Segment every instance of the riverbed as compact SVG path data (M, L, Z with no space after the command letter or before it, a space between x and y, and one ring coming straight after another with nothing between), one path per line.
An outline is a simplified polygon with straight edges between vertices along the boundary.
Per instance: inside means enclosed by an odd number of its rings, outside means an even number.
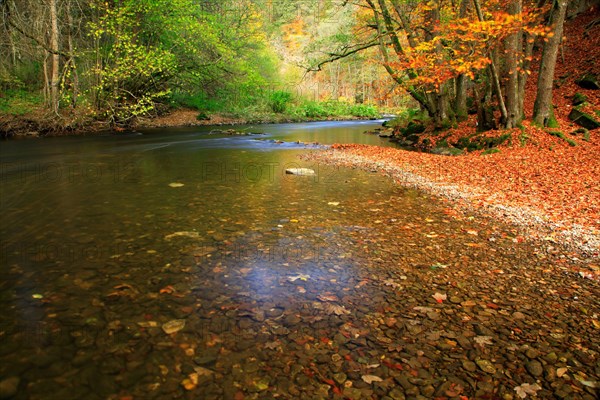
M320 164L298 157L332 143L393 144L363 132L378 127L382 121L351 121L234 127L249 136L228 135L211 127L147 130L132 134L0 142L1 181L0 352L0 394L15 399L242 398L434 398L507 398L528 391L542 397L594 398L598 385L599 284L579 273L577 258L562 254L548 242L542 246L520 240L517 228L477 216L459 214L445 201L417 190L401 187L376 172ZM287 168L312 168L316 174L298 177L284 173Z

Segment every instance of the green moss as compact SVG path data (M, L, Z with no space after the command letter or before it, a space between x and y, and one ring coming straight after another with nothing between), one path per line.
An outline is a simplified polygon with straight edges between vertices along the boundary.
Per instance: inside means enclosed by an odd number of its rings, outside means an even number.
M549 128L558 128L560 127L553 113L552 113L551 117L548 119L547 126Z
M549 134L556 137L560 138L564 140L571 146L577 146L577 143L573 140L569 138L566 137L563 132L557 131L548 131Z
M582 139L588 142L590 141L590 134L589 130L583 127L581 127L571 132L571 135L575 136L580 135L584 138Z
M490 149L499 146L504 143L512 137L508 132L507 134L503 134L497 137L485 137L479 134L477 134L461 137L457 142L453 144L456 148L465 149L469 152L479 150Z
M573 97L572 101L572 105L575 106L576 106L580 105L584 103L588 100L586 96L579 92L577 92Z
M481 154L485 155L498 153L501 151L497 148L490 148L486 150Z
M530 137L525 133L524 132L520 134L518 138L519 138L520 145L523 147L526 146L527 142Z

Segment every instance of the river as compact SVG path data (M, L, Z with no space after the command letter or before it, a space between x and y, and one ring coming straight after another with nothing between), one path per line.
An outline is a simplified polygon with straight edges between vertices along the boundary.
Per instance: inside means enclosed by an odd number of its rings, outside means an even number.
M470 363L490 381L496 372L478 362L493 345L503 349L494 362L510 364L507 345L536 347L538 336L523 336L507 331L508 321L522 332L544 314L532 305L544 298L549 307L575 307L573 298L598 289L591 280L574 289L560 279L546 288L567 285L554 300L534 285L551 257L526 243L517 243L517 233L509 227L456 214L438 199L394 184L380 174L311 163L298 157L326 143L391 144L364 131L378 127L382 121L352 121L234 127L239 131L264 133L245 137L210 133L215 127L150 130L137 134L16 140L0 143L1 180L0 353L0 392L18 399L240 398L328 398L342 391L349 398L379 398L394 392L428 397L448 389L444 376L454 376L470 395L497 389L469 383ZM582 326L576 333L583 348L598 348L593 332ZM555 333L579 320L575 314L546 329ZM287 175L286 168L313 168L315 176ZM579 360L578 368L590 379L594 371ZM410 372L411 380L398 389L402 371ZM528 381L516 374L510 384ZM589 314L599 305L590 298ZM525 276L528 284L514 283Z

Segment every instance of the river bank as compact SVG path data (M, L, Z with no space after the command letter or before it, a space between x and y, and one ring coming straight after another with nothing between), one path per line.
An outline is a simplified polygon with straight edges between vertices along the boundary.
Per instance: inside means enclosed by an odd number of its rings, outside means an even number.
M91 136L111 132L115 134L149 128L167 128L201 126L226 126L253 124L268 124L302 122L358 120L371 120L375 118L342 115L317 118L301 117L292 117L286 114L277 114L273 113L257 115L237 116L227 113L213 113L203 118L199 118L199 110L179 108L160 115L140 117L127 128L111 125L108 121L96 120L88 116L80 115L50 115L39 110L31 112L25 115L0 115L0 137L25 138L64 136Z
M584 258L596 259L600 253L600 189L597 184L597 177L600 173L600 148L597 137L575 148L542 132L535 137L536 146L518 147L505 147L498 153L485 155L479 152L454 157L361 145L334 145L328 150L310 153L305 158L315 161L347 167L358 168L387 175L400 185L416 188L449 200L452 206L467 216L475 212L490 216L515 225L519 229L513 240L518 241L531 239L546 241L550 250L560 246L582 253Z

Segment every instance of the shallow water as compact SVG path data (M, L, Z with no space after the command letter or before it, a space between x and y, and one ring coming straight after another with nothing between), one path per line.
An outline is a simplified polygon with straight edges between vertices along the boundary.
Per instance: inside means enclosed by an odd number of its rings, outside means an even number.
M195 398L328 398L333 390L313 374L333 374L336 368L322 370L310 363L332 363L361 384L354 366L341 366L334 354L346 355L360 347L356 357L373 366L389 349L382 351L396 335L392 331L359 343L332 346L363 334L381 314L401 312L390 302L411 268L424 269L422 280L433 279L427 293L420 287L407 289L403 302L412 305L420 297L428 299L443 282L427 275L448 265L474 262L482 269L510 268L513 260L534 265L539 261L527 247L507 248L500 254L486 238L474 237L469 229L488 230L489 236L512 243L511 231L448 218L446 206L425 195L396 186L378 174L314 164L297 156L314 148L292 142L388 144L383 140L361 132L377 127L381 122L329 122L238 127L266 135L237 137L209 134L210 127L145 131L142 135L58 138L1 142L1 223L2 255L0 271L0 379L18 377L16 398ZM285 168L313 168L315 176L287 176Z

